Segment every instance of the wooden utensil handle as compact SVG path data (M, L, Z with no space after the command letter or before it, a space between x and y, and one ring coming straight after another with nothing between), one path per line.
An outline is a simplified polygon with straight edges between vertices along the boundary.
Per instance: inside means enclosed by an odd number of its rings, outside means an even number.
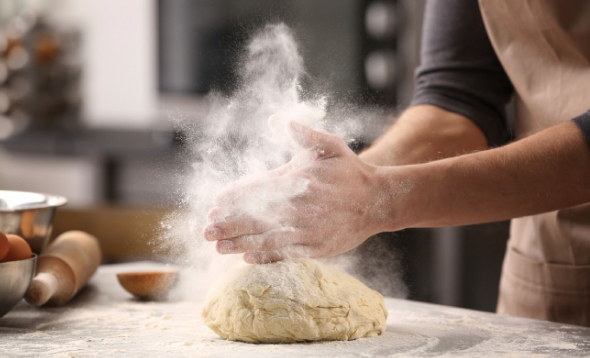
M58 288L58 283L57 279L53 273L47 272L43 272L35 276L26 294L25 298L28 303L34 306L40 306L44 304L54 295Z
M101 259L101 250L97 239L93 236L81 231L70 231L60 235L37 259L37 275L33 280L26 296L28 302L33 305L61 306L69 302L86 283L99 266Z

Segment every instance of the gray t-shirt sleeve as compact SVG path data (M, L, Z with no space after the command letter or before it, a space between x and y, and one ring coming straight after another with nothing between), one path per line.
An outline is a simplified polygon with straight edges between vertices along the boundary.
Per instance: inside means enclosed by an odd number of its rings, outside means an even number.
M590 146L590 110L588 110L588 111L581 115L572 119L572 120L578 127L582 132L588 143Z
M494 51L486 31L477 0L427 0L424 23L421 54L422 62L416 72L416 91L411 105L430 104L463 115L473 121L485 134L491 147L506 143L508 136L505 108L513 93L513 87Z

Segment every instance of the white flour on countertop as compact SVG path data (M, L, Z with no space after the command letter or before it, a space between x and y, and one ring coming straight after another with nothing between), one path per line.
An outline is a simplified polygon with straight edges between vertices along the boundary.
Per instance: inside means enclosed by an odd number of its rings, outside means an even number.
M33 308L23 303L0 320L0 352L2 357L28 357L32 356L55 357L144 357L148 356L167 357L254 357L259 358L292 357L500 357L583 357L590 356L590 332L588 328L506 317L474 311L388 298L384 302L388 309L387 330L382 336L351 341L296 344L253 344L225 341L221 339L205 326L200 315L201 305L198 301L142 302L135 300L118 285L115 272L135 270L137 266L149 270L157 267L140 264L102 266L91 282L91 286L85 290L66 307L50 309Z
M418 310L411 308L412 303L389 299L385 299L389 309L388 329L382 336L352 341L303 344L269 345L240 343L221 340L203 324L198 308L191 302L150 303L131 301L118 302L109 306L95 305L75 310L66 310L55 319L37 325L36 330L16 335L0 342L0 350L10 357L41 354L45 357L61 357L66 356L89 357L118 355L127 356L144 356L143 352L162 357L170 356L237 357L272 357L281 356L324 357L328 355L335 357L387 357L391 356L408 357L461 357L510 356L516 352L533 354L537 357L555 357L556 351L584 357L581 351L580 343L573 340L569 332L574 328L567 326L563 330L543 331L543 324L537 323L522 324L520 320L509 325L497 323L487 315L480 317L467 316L463 310L444 315L433 306ZM476 316L482 313L472 312Z

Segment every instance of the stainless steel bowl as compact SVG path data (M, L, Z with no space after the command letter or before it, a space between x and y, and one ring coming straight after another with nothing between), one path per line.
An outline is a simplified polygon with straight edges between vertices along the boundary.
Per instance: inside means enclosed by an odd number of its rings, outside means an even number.
M32 280L36 266L37 255L34 255L29 259L0 263L0 317L4 316L7 313L23 298Z
M40 254L47 244L53 225L53 220L56 208L64 205L68 202L64 197L40 193L13 191L6 191L0 190L0 231L6 234L15 234L24 238L29 244L34 253Z

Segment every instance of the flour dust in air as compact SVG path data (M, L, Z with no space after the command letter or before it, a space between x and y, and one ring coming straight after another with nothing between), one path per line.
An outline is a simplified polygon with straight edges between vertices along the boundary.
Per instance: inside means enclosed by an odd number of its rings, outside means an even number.
M178 121L177 125L184 135L187 151L187 179L182 192L181 209L166 220L162 231L171 251L187 269L178 287L177 294L200 305L208 298L203 314L208 325L223 338L253 342L284 342L328 340L344 340L377 335L385 330L386 313L381 295L347 274L313 260L297 260L259 266L248 266L243 263L241 255L218 255L215 250L215 243L206 241L202 234L208 211L212 208L216 195L228 184L278 167L289 161L300 149L292 143L287 128L289 121L295 120L318 129L325 129L350 141L350 134L368 126L347 119L341 107L329 105L326 95L305 92L300 84L305 72L302 59L290 28L282 24L266 26L255 34L245 48L237 70L240 79L238 89L230 96L210 94L207 114L197 120ZM291 187L274 194L258 198L244 208L251 216L260 216L269 205L291 205L292 199L306 189L306 183L293 182ZM333 108L337 120L330 122L327 108ZM271 321L280 322L282 328L274 327ZM367 119L356 111L353 117ZM293 326L286 323L291 315Z

